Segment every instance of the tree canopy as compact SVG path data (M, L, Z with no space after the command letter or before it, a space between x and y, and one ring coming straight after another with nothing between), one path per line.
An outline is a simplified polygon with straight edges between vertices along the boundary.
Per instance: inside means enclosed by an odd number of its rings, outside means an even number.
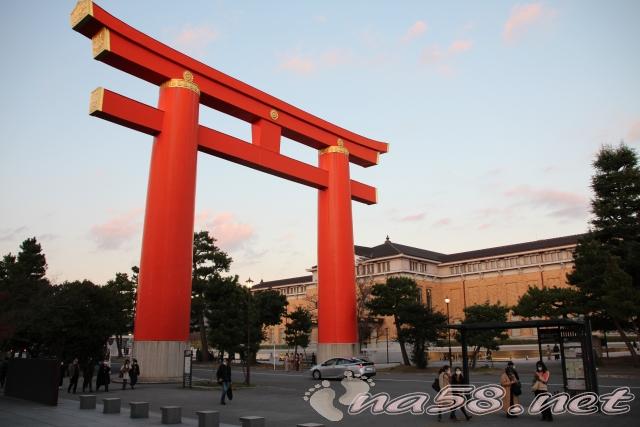
M474 347L472 355L472 367L475 367L478 354L481 348L485 348L488 350L498 350L500 343L509 337L504 330L495 329L489 330L469 330L466 334L467 345ZM492 304L486 302L483 304L477 304L469 306L464 309L465 318L462 323L469 324L487 322L506 322L509 307L499 304ZM457 339L460 340L460 335L457 333Z

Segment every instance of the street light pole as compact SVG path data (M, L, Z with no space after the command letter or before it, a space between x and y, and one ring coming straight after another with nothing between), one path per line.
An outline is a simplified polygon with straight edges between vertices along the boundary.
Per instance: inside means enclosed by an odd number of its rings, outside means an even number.
M246 385L250 385L250 321L251 299L251 289L253 281L249 277L248 280L245 282L248 288L247 299L247 345L245 354L246 360L246 382L245 380Z
M451 332L449 327L447 329L448 335L449 365L452 366L452 358L451 337ZM447 321L448 327L450 323L450 318L449 307L450 299L447 297L445 297L445 302L447 310Z
M386 353L387 365L389 362L389 329L387 326L386 331Z

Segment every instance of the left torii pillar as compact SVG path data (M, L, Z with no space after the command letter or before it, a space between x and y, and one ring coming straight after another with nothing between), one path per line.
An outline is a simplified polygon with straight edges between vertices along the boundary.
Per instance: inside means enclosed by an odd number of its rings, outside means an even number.
M133 353L141 367L141 380L148 382L174 382L182 379L183 359L189 334L191 295L192 257L198 142L199 88L193 81L193 75L186 70L181 78L172 79L161 85L158 109L164 112L161 131L154 139L147 194L134 335L135 339Z

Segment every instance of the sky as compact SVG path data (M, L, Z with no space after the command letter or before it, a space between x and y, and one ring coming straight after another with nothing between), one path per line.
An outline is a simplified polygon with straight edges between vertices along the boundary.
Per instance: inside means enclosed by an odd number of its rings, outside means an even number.
M394 242L445 253L464 251L585 232L588 228L591 164L600 145L624 142L640 152L640 2L634 0L530 2L498 1L314 1L191 1L177 8L175 1L145 0L105 0L96 2L113 15L145 33L221 71L333 123L370 138L390 143L390 150L374 168L351 165L351 178L378 187L379 203L373 207L353 202L354 243L368 247L383 243L387 235ZM90 40L70 29L69 16L76 1L5 1L0 19L0 48L2 53L0 109L0 254L16 253L22 240L35 236L41 244L48 260L48 277L54 282L88 279L100 284L139 263L152 137L88 116L89 93L99 85L155 107L159 88L92 59ZM196 230L208 229L234 261L230 273L256 281L301 276L316 262L317 194L316 190L204 154L198 154ZM250 125L201 105L200 123L250 141ZM317 165L316 151L285 138L282 154Z

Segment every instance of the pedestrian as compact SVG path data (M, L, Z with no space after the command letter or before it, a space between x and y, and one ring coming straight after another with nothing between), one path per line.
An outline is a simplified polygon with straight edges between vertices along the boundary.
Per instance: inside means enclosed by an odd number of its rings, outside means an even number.
M8 360L5 353L1 362L0 367L0 388L4 388L5 383L8 370Z
M558 344L556 344L558 343L554 344L553 351L554 358L555 360L559 360L560 356L559 350L560 351Z
M548 385L550 374L546 366L541 360L536 363L536 371L533 378L532 390L535 396L537 396L544 393L548 393ZM550 407L548 407L542 411L542 421L553 421L552 413Z
M509 409L513 406L519 404L519 396L521 393L521 385L514 368L510 365L506 365L505 372L501 374L500 381L501 386L504 388L505 392L503 399L503 410L506 414L506 418L516 418L518 415L510 414Z
M70 393L73 387L73 394L75 394L77 389L77 384L79 377L80 373L80 369L77 358L75 358L72 363L69 367L69 378L68 393Z
M284 367L285 371L289 371L289 363L290 361L289 354L288 351L285 355L284 360Z
M551 349L550 345L547 344L545 353L546 351L547 359L550 360L551 360Z
M89 358L86 364L83 369L83 379L82 392L84 393L87 386L89 387L89 392L92 392L92 384L95 364L92 358Z
M130 378L129 373L131 369L129 359L125 359L124 363L120 369L119 376L122 380L122 390L125 390L127 383L128 382Z
M226 397L229 397L229 400L232 400L231 383L231 370L229 358L225 358L223 362L219 367L216 373L217 382L221 385L222 391L220 398L220 404L226 405L225 400Z
M60 389L63 385L63 380L66 374L67 368L65 363L63 360L60 362L59 371L59 387Z
M134 358L132 364L131 369L129 373L130 379L130 383L131 389L134 389L134 387L137 383L138 378L140 375L140 368L137 359Z
M312 352L311 358L311 362L312 366L317 364L317 359L315 353L316 352Z
M439 395L442 397L449 393L449 389L443 390L450 385L451 370L449 365L444 365L439 371L438 377ZM438 413L438 421L440 422L442 418L442 413ZM455 414L451 413L451 418L455 418ZM443 399L441 400L445 401L448 399Z
M294 358L295 370L298 371L300 370L301 356L301 354L299 353L293 353L295 354Z
M456 367L453 375L450 380L451 385L465 385L466 383L465 379L463 375L460 367ZM471 418L471 416L467 414L464 404L460 409L468 422ZM453 391L453 395L454 394L465 397L465 405L467 396L465 393ZM451 418L456 420L455 410L451 412Z
M519 375L516 369L516 367L513 361L512 362L511 360L507 362L507 367L510 367L514 376L515 376L519 383L520 381Z
M98 370L96 384L96 391L98 391L102 385L104 386L105 392L108 392L110 381L111 369L107 361L101 361Z

